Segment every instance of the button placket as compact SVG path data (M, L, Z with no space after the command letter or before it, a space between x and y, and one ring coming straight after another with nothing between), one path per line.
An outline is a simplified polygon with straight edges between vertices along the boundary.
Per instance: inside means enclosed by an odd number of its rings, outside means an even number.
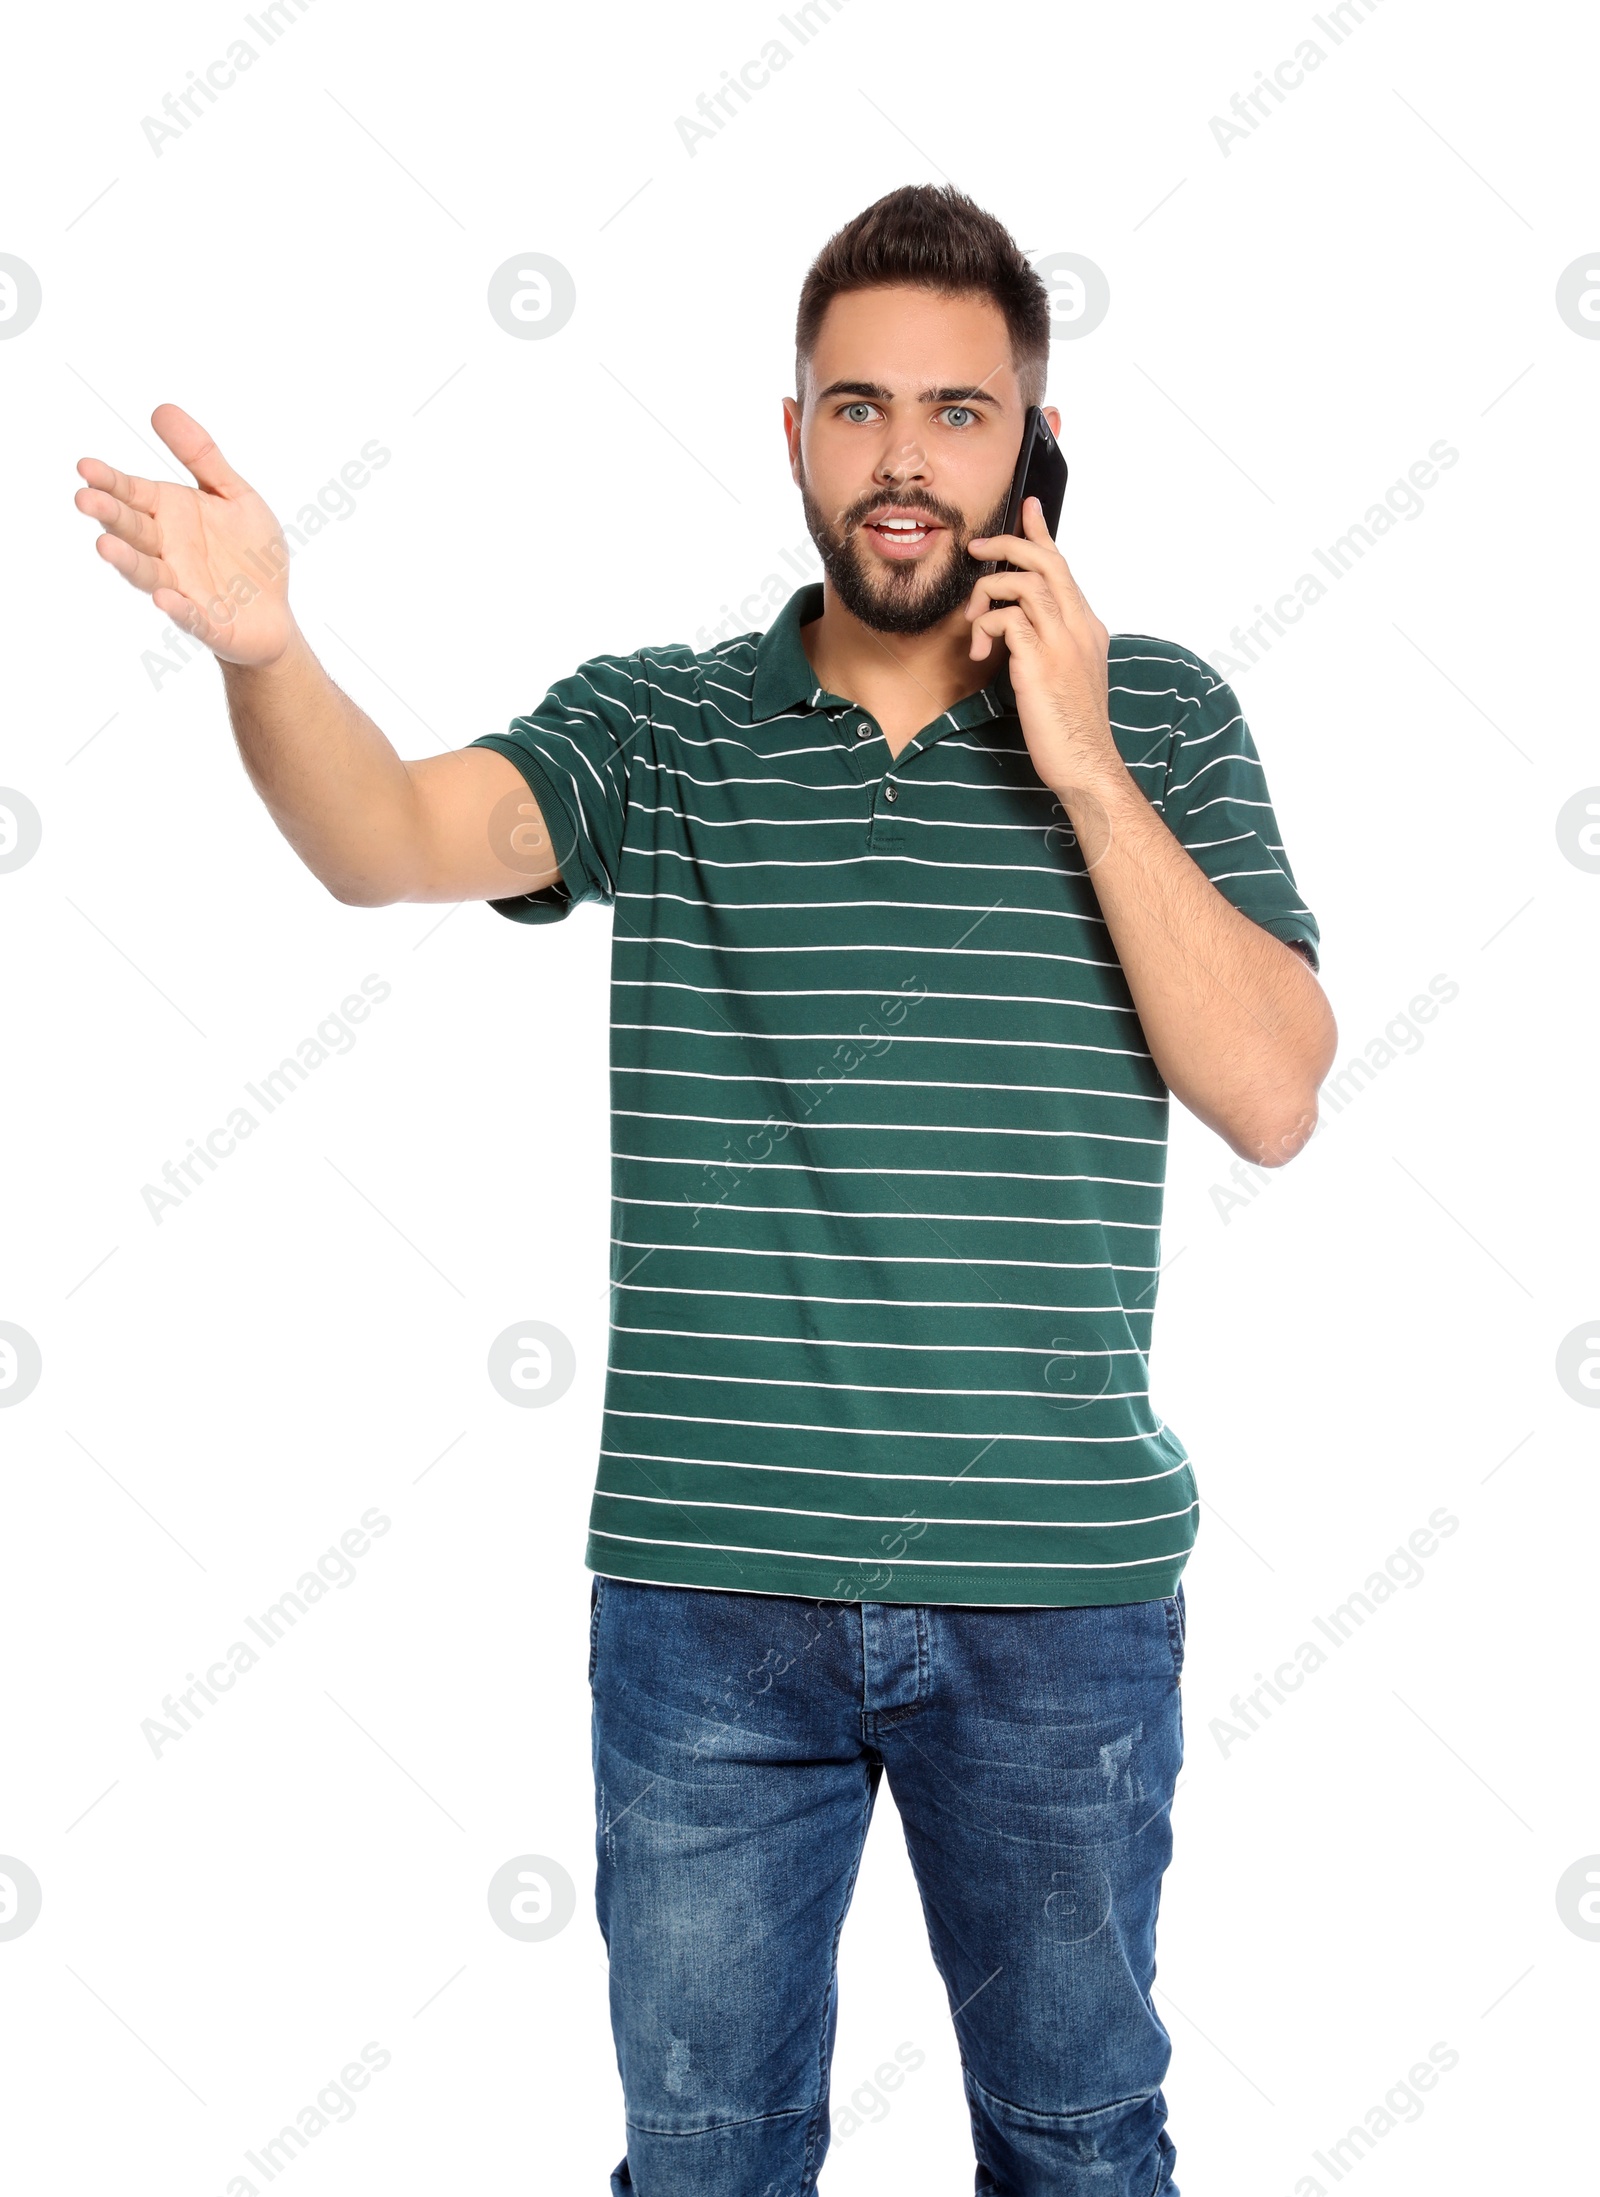
M860 704L835 704L828 712L835 737L844 754L846 770L869 790L875 788L876 776L869 743L878 732L877 724L861 713Z
M902 748L898 756L891 756L888 766L874 790L869 816L868 835L869 852L884 853L897 851L903 844L903 833L898 818L891 812L899 797L899 786L893 773L895 768L909 753L909 748Z

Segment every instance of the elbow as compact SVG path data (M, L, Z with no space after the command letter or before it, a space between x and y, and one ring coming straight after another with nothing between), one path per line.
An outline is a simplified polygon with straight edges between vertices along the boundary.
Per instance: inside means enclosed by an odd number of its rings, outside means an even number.
M368 908L391 905L402 896L378 886L369 880L325 879L321 880L331 897L343 906Z
M1300 1153L1318 1129L1320 1086L1332 1065L1337 1047L1337 1029L1331 1012L1324 999L1316 1034L1294 1063L1283 1062L1279 1087L1268 1096L1259 1092L1248 1116L1227 1139L1237 1155L1261 1169L1281 1168Z
M1292 1105L1282 1106L1252 1122L1243 1132L1230 1137L1228 1141L1237 1155L1258 1168L1271 1169L1284 1166L1304 1148L1316 1131L1319 1117L1316 1090L1304 1094Z

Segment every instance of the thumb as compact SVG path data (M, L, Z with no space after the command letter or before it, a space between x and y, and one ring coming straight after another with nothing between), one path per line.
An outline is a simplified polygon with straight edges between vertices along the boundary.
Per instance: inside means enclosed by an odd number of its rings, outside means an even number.
M165 403L158 406L151 416L152 426L174 455L193 475L202 488L223 496L234 496L247 490L249 485L228 463L208 433L188 414L175 404Z

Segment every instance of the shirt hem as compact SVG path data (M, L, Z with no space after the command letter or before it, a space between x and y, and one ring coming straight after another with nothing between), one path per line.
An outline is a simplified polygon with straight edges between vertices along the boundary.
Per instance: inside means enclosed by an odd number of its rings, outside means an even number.
M595 1574L642 1584L814 1600L992 1607L1102 1607L1172 1597L1192 1552L1118 1568L1115 1581L1020 1567L1008 1576L956 1566L896 1574L893 1566L862 1559L785 1558L780 1552L737 1569L704 1552L685 1549L681 1563L657 1548L634 1569L625 1557L602 1553L592 1537L585 1549L585 1567Z

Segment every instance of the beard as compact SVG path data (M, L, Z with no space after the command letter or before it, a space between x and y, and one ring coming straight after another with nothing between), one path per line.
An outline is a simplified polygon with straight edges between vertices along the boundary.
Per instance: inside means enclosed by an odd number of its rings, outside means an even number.
M856 500L830 525L803 478L800 484L807 527L828 578L843 606L872 631L910 636L925 633L965 605L978 574L978 564L966 553L969 541L1001 532L1008 498L1005 493L981 526L969 527L960 512L925 493L911 492L889 498L879 489ZM947 530L947 539L928 558L892 563L874 558L859 534L860 522L891 500L898 510L920 512Z

